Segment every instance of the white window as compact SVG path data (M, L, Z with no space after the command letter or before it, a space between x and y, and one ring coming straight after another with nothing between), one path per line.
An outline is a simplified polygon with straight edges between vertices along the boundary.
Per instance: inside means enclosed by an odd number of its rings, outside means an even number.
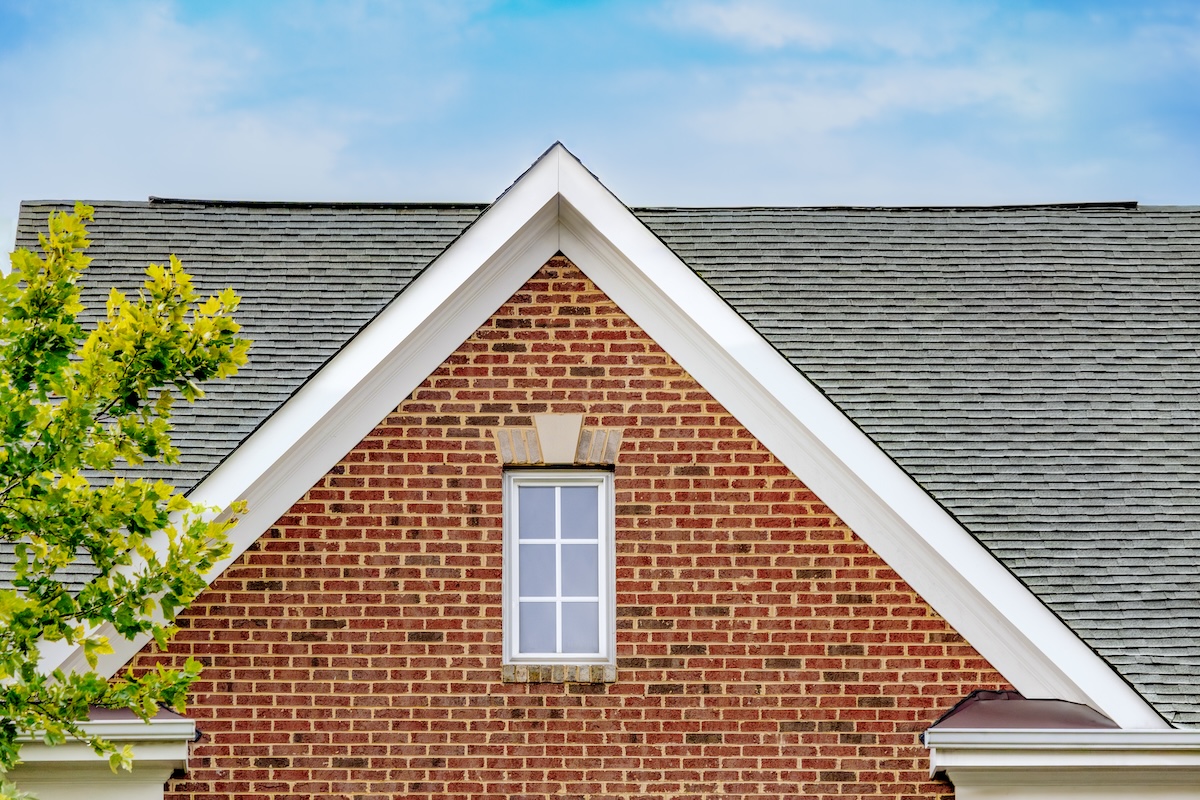
M555 664L614 664L614 585L613 488L611 472L564 470L513 471L506 472L504 490L504 642L506 663Z

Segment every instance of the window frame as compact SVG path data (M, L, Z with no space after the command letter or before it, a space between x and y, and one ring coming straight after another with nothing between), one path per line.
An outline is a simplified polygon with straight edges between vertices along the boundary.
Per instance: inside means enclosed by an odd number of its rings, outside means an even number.
M503 493L503 560L502 569L503 615L503 663L527 665L615 665L615 594L616 574L613 475L612 471L571 469L505 470ZM519 652L519 605L518 489L523 486L565 487L572 486L597 486L600 493L598 505L598 537L599 653L523 654Z

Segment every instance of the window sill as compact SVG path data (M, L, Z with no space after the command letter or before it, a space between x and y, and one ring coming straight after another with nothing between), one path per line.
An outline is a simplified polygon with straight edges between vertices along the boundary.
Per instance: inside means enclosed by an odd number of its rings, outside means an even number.
M507 683L588 683L593 684L614 683L617 678L615 665L608 664L580 665L561 664L547 665L519 664L507 664L502 666L502 682Z

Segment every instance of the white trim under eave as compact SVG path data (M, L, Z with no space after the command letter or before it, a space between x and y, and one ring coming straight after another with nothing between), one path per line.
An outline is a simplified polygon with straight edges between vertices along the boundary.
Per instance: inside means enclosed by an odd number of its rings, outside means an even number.
M80 723L81 729L88 735L99 736L117 744L137 742L190 742L195 738L196 726L194 719L166 715L162 718L145 721L135 718L114 720L86 721ZM26 733L19 736L17 740L22 746L21 755L22 761L39 760L56 760L52 755L44 757L27 757L27 753L34 750L29 745L42 743L41 734ZM59 745L43 748L48 751L58 750ZM70 744L73 739L64 744Z
M188 768L189 744L195 739L195 722L190 719L170 716L145 722L139 719L82 722L81 727L89 734L102 736L118 746L129 745L133 747L134 763L131 771L111 772L107 756L99 756L84 742L72 739L57 745L45 745L37 736L25 735L20 738L20 763L4 776L20 788L46 800L65 800L86 797L98 800L161 800L166 782L175 771Z
M944 774L954 785L957 799L967 800L978 797L1023 799L1095 797L1200 798L1200 731L1168 730L939 729L935 727L925 732L925 743L930 751L930 776Z
M453 244L192 493L193 500L223 508L243 497L251 509L233 531L234 554L210 574L214 579L455 350L543 264L560 249L836 513L1024 695L1086 702L1125 728L1167 728L1166 721L919 487L560 145L551 149ZM100 671L114 675L146 642L110 636L115 653L101 657ZM51 661L68 669L84 665L81 651Z

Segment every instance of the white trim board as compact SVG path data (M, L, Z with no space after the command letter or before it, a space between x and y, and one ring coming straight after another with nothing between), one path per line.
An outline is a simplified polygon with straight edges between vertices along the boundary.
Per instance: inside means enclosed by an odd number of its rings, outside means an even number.
M190 718L168 716L144 721L137 718L95 721L87 719L79 724L87 735L99 736L115 743L151 742L188 743L194 740L196 732L196 722ZM61 760L55 755L64 747L59 745L33 748L29 745L41 745L42 735L26 733L17 738L22 745L21 756L22 761L41 760ZM78 744L91 756L95 756L89 745L69 739L69 744Z
M1200 732L1179 730L1055 729L941 729L934 727L925 733L925 742L930 751L930 776L944 773L955 786L955 796L964 800L980 798L1019 800L1047 800L1051 798L1200 798Z
M44 744L37 735L21 736L20 763L4 777L43 800L73 800L84 796L92 800L161 800L164 794L164 785L173 772L187 767L190 743L195 739L195 721L186 718L168 717L144 722L139 719L86 721L80 724L87 733L101 736L118 745L132 744L135 759L132 771L111 772L106 756L99 756L85 742L69 739L64 743L52 746Z
M1160 715L753 329L560 145L555 145L392 303L195 489L193 500L223 508L243 497L251 509L233 531L234 554L210 574L216 577L395 407L556 252L561 251L805 483L1024 695L1085 702L1126 728L1168 728ZM101 659L100 670L113 675L146 643L112 637L115 653ZM51 659L67 668L83 664L81 652Z

